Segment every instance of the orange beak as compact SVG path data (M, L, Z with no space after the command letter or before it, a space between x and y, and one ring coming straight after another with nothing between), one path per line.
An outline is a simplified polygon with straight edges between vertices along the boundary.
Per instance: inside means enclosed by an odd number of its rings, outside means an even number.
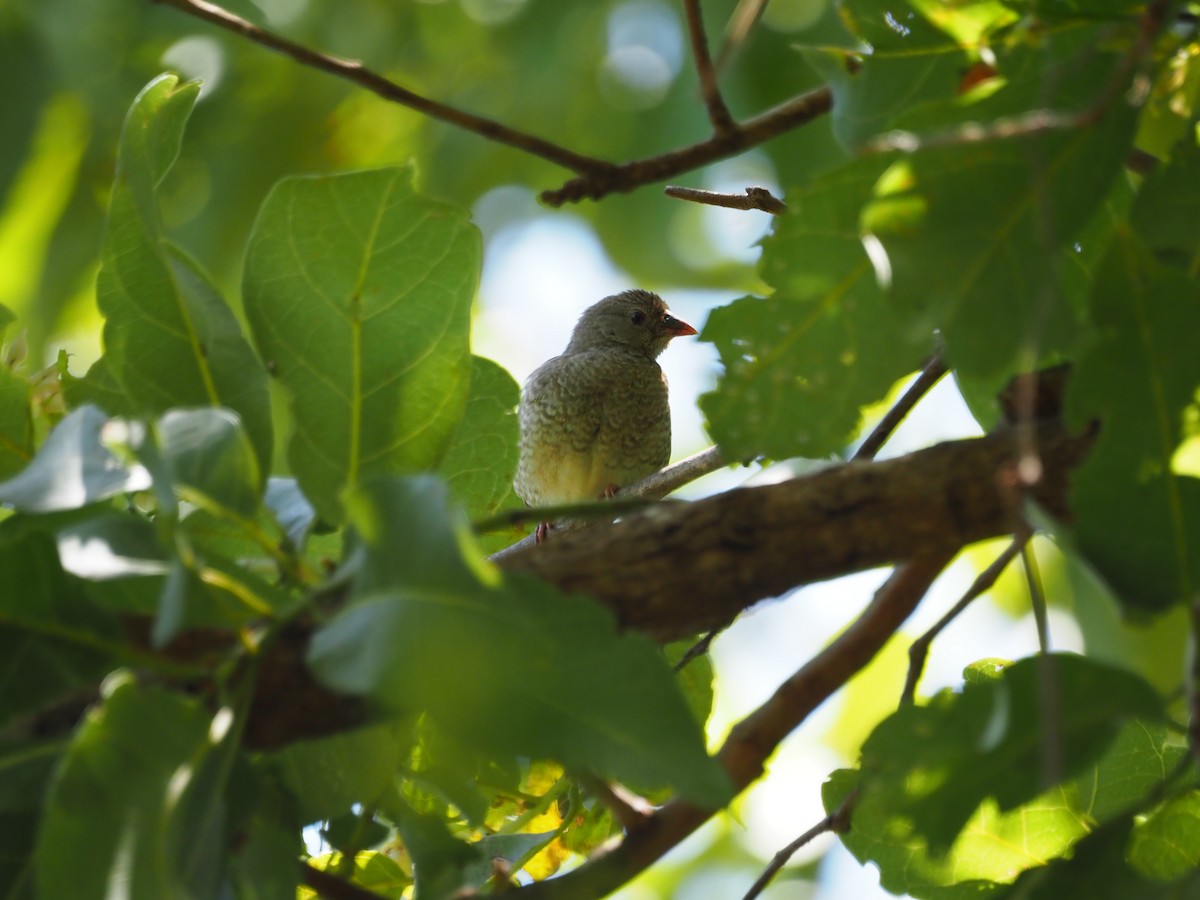
M696 329L690 325L668 314L663 319L660 327L662 332L673 337L677 337L695 335L698 333Z

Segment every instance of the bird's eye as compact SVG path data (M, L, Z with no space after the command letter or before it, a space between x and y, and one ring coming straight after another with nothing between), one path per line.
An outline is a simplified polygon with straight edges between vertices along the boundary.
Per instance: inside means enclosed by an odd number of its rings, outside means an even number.
M645 311L640 310L634 310L629 314L629 318L632 324L639 326L645 323L646 317Z

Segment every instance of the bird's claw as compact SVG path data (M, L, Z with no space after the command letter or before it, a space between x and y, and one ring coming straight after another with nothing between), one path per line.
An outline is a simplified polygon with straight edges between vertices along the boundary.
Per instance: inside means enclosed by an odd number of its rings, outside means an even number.
M550 522L541 520L534 531L535 543L540 544L545 541L552 526Z
M614 483L609 483L599 495L599 499L612 499L619 493L620 487Z

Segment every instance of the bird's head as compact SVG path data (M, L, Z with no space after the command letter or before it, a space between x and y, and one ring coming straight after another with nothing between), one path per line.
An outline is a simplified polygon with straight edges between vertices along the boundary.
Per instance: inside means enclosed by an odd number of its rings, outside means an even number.
M662 352L673 337L698 334L695 328L671 315L665 303L658 295L645 290L635 289L607 297L585 310L576 324L566 353L573 353L596 349L621 348L655 359Z

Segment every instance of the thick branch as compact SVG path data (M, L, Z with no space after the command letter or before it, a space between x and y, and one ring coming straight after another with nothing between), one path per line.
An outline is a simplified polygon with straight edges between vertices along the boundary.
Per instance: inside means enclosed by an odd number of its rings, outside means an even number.
M904 457L873 463L847 463L781 484L737 489L693 503L663 505L611 524L555 535L543 545L523 547L497 561L505 569L532 573L564 590L587 593L614 610L623 626L643 631L660 640L674 640L722 627L748 606L797 586L895 562L920 554L955 550L972 542L1017 531L1016 437L1011 429L982 438L944 443ZM1070 436L1056 422L1043 422L1033 432L1044 469L1042 479L1030 489L1031 496L1053 515L1067 518L1067 475L1089 449L1092 435Z

